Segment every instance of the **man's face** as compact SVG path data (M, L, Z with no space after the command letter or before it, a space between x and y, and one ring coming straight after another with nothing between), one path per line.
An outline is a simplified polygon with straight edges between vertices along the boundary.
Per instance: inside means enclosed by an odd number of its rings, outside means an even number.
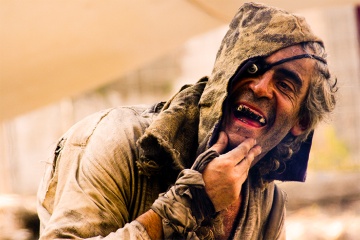
M229 138L229 148L232 149L242 142L247 138L253 138L257 140L257 144L262 147L262 154L255 159L254 164L269 151L273 148L289 133L296 136L301 134L304 130L300 122L298 117L300 106L305 98L311 80L311 76L314 68L315 60L306 58L293 60L274 66L261 75L249 75L240 79L236 79L230 94L229 102L227 106L223 128ZM265 59L269 65L283 59L298 55L305 54L305 53L298 44L278 51Z

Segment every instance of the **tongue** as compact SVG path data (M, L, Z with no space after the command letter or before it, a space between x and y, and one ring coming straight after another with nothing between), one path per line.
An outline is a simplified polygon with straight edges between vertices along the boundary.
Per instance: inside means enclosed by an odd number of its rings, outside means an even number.
M241 116L243 117L239 118L241 121L253 127L262 127L260 123L257 121L251 118L245 116Z

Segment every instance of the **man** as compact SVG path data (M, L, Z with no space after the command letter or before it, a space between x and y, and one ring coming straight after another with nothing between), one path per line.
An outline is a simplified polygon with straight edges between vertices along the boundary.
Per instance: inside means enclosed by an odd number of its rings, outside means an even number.
M284 238L285 196L274 184L274 179L304 181L313 130L318 122L322 120L335 106L336 81L329 75L322 41L313 34L304 19L281 10L257 4L249 3L242 6L234 18L218 52L212 75L182 89L169 102L157 104L150 108L142 107L130 107L110 109L94 114L74 126L61 138L38 192L38 211L42 224L41 239L69 238L114 239L277 239Z

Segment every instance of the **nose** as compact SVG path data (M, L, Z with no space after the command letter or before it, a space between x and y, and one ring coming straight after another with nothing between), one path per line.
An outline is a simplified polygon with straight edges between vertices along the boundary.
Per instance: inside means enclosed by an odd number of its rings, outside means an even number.
M273 90L272 75L268 72L265 73L252 81L249 86L251 90L252 90L257 97L265 97L271 99L273 96Z

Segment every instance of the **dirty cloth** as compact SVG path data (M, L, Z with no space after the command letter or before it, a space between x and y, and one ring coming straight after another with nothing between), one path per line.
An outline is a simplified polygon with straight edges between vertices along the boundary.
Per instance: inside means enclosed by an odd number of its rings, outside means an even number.
M46 171L38 192L38 212L41 222L41 239L150 239L143 226L134 219L149 209L161 193L167 190L163 184L163 178L174 173L163 168L162 174L155 174L150 177L140 174L136 165L136 160L140 159L140 154L136 145L136 140L143 135L145 130L157 115L152 108L138 107L120 107L99 112L86 118L74 126L62 137L49 160ZM284 204L285 198L280 190L271 182L264 192L258 188L252 188L250 179L243 185L243 195L241 211L243 217L240 218L236 234L247 239L261 239L265 236L277 236L283 231L284 217ZM276 226L270 227L271 222Z
M231 23L230 28L220 46L211 77L203 79L193 85L185 86L164 105L160 104L151 108L143 107L127 107L110 109L94 114L75 125L61 138L48 162L44 177L38 191L38 211L41 222L41 239L71 238L78 239L150 239L143 226L136 221L136 217L148 210L159 194L167 190L174 182L178 173L182 170L190 167L198 155L209 148L211 139L216 138L217 130L222 117L222 106L228 94L227 90L229 81L239 67L250 58L260 56L267 56L279 49L302 42L313 41L322 42L311 31L304 19L279 9L266 7L260 4L248 3L241 7ZM250 176L243 185L242 205L237 218L234 239L277 239L284 231L284 206L285 196L272 182L263 190L252 185L253 180Z
M209 149L198 156L191 169L185 169L181 171L175 183L166 193L160 194L159 198L155 200L151 208L153 210L162 218L163 232L164 239L178 239L180 237L188 239L199 239L196 233L196 231L201 225L205 218L215 218L216 212L214 207L205 190L205 183L203 179L202 174L208 163L212 161L214 158L219 157L219 153L211 149Z

